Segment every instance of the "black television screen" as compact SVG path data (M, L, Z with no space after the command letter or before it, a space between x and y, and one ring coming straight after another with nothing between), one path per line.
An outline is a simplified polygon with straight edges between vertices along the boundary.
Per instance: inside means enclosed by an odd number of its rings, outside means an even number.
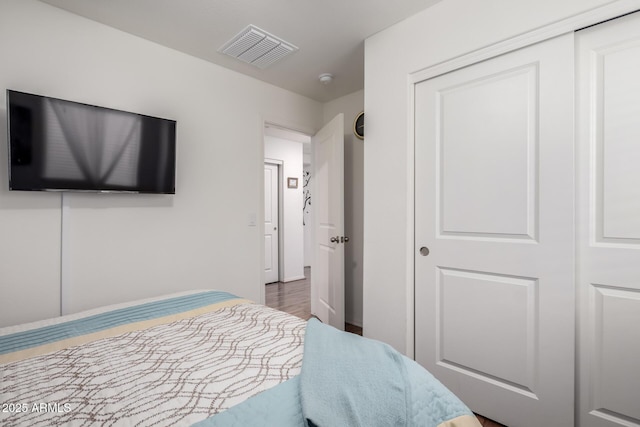
M9 158L9 186L11 190L121 192L175 194L176 121L170 120L15 91L7 89L7 110Z

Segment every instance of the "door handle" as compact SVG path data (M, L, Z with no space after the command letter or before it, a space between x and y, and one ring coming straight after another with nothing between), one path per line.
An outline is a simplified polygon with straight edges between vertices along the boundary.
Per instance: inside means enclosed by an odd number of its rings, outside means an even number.
M332 237L330 238L330 242L337 243L344 243L349 242L349 237L341 236L335 236L337 237Z

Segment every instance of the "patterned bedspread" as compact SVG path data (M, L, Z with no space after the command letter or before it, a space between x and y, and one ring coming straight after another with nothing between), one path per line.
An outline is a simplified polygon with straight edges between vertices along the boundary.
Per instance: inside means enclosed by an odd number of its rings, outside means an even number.
M188 425L211 416L299 374L302 361L305 322L290 315L219 292L203 292L150 301L137 305L124 305L19 327L0 329L0 426L41 426L132 425L143 426Z

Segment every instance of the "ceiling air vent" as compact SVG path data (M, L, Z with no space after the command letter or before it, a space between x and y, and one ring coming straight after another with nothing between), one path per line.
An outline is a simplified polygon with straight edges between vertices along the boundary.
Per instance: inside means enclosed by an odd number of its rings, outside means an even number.
M298 49L295 45L286 42L253 25L249 25L243 30L219 49L218 51L263 69Z

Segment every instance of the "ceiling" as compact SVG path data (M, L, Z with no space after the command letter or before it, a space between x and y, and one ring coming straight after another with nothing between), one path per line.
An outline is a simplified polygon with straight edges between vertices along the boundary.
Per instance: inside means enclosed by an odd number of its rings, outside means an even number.
M364 39L434 4L440 0L268 0L40 0L93 20L289 90L324 103L364 88ZM218 52L219 48L250 23L296 46L300 49L263 70ZM331 73L334 77L332 84L324 85L317 79L322 73Z

